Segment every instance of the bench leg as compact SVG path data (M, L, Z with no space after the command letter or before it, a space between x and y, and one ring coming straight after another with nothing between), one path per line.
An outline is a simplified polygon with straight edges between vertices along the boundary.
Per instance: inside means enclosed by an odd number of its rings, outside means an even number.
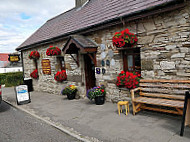
M135 103L133 101L132 103L133 111L133 115L135 115L136 111Z

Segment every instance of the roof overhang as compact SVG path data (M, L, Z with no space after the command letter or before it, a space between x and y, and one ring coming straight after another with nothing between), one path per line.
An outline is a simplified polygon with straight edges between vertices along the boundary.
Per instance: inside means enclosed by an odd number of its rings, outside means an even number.
M83 54L88 53L92 53L97 52L97 49L98 45L96 43L89 39L83 36L79 35L73 35L71 36L70 36L68 40L64 46L62 50L64 54L77 54L78 52L78 51Z

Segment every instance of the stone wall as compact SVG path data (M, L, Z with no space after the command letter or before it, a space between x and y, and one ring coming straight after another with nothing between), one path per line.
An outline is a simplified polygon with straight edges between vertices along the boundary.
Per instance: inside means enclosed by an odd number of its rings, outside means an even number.
M121 52L117 51L112 45L112 38L115 32L120 31L126 28L129 28L131 32L138 34L139 41L137 46L141 47L141 74L143 78L148 78L155 79L153 78L174 79L189 79L190 75L190 54L189 50L190 44L190 6L189 2L185 8L176 10L171 12L164 13L150 17L145 18L138 21L138 23L132 22L107 28L103 30L96 31L85 35L87 37L93 40L99 45L97 55L97 67L103 68L107 69L105 74L96 74L96 85L104 84L106 86L107 94L106 100L116 102L119 100L129 100L129 91L122 90L120 91L115 84L117 75L123 68L123 63L122 56ZM69 55L65 55L65 61L67 70L68 80L62 83L57 83L54 79L54 74L59 70L59 66L56 57L49 57L45 55L47 49L49 45L44 45L36 48L40 53L41 57L38 61L39 76L39 80L33 80L34 84L34 89L40 91L45 91L50 92L55 94L59 94L62 87L68 85L73 84L78 86L79 90L79 94L81 97L85 97L85 83L84 66L83 55L79 56L80 64L79 68L77 65ZM34 66L33 61L28 59L28 54L33 50L24 51L24 64L25 76L28 77L35 67ZM51 62L52 67L52 71L51 75L46 75L42 74L41 59L44 58L49 58ZM107 60L111 61L111 59L108 55L108 53L111 49L114 53L113 59L115 60L115 65L111 66L105 65L104 68L101 64L102 60L106 61ZM106 57L103 60L101 54L102 53L101 44L105 45L107 48L103 51L106 53ZM66 41L63 41L52 44L61 48L62 48Z

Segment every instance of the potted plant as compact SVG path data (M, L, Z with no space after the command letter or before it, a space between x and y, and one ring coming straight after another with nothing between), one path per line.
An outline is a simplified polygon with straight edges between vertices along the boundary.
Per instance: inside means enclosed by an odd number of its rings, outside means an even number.
M31 53L29 55L29 59L37 59L35 60L39 59L40 55L38 51L31 51Z
M118 49L124 47L132 47L136 44L138 40L136 35L133 33L129 32L129 29L126 29L120 32L116 32L113 37L112 40L113 46L117 47Z
M46 54L47 56L60 55L61 55L61 50L57 47L51 46L47 49Z
M140 76L140 74L136 72L136 73L129 72L127 71L128 72L120 71L122 72L118 74L117 79L116 85L119 87L124 87L129 89L133 89L139 86Z
M75 99L76 94L77 90L77 87L74 85L70 85L62 89L61 94L63 95L67 95L67 98L70 100Z
M58 82L62 82L67 79L66 71L64 70L60 71L59 71L55 74L54 79Z
M105 86L101 85L102 86L95 87L91 89L90 88L87 92L87 95L86 96L91 100L95 99L93 100L95 100L95 104L97 105L101 105L104 104L105 100L105 97L106 93Z
M30 75L32 78L37 79L38 77L38 70L36 68Z

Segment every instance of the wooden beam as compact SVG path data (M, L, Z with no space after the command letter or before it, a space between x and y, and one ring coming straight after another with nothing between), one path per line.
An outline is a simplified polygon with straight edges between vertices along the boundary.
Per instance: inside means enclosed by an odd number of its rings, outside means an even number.
M94 58L91 54L87 53L88 56L90 57L96 67L96 54L92 54L94 55Z
M79 61L76 59L74 57L71 53L70 56L71 56L78 66L79 68ZM77 56L78 56L78 55L77 54Z

